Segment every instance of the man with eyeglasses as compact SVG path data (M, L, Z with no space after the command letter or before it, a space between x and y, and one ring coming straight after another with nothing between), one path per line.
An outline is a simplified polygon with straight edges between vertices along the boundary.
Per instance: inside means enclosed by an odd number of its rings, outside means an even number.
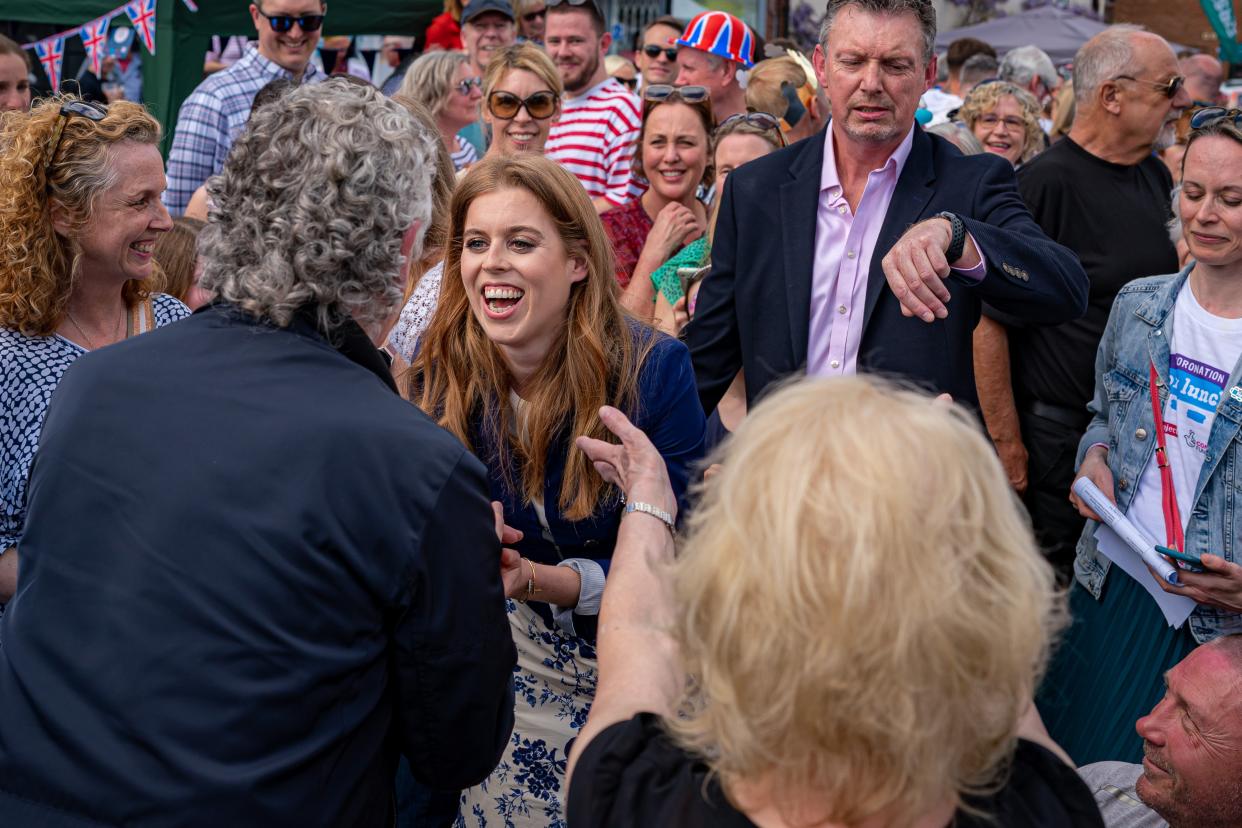
M1090 280L1089 306L1084 317L1055 327L1031 328L1007 314L987 307L975 337L975 362L981 410L1013 487L1023 495L1043 549L1063 578L1069 579L1083 520L1068 501L1077 444L1090 418L1086 406L1094 393L1096 353L1116 294L1124 284L1140 277L1177 272L1178 258L1165 226L1170 216L1171 175L1154 152L1173 143L1176 120L1191 101L1183 88L1176 55L1164 39L1133 25L1111 26L1086 43L1075 57L1074 89L1077 112L1070 134L1017 170L1019 191L1043 231L1077 254Z
M515 14L511 3L507 0L470 0L464 6L461 16L461 36L470 64L472 75L481 78L485 76L488 63L496 52L516 42ZM460 131L458 137L472 145L478 157L484 156L488 148L486 136L480 118Z
M635 54L635 62L640 72L640 85L653 84L671 84L675 82L678 73L677 60L678 47L673 44L685 28L685 22L673 16L664 16L655 19L643 29Z
M624 204L643 192L633 181L633 160L641 124L641 105L636 95L607 73L604 60L612 41L601 10L594 0L549 0L545 36L546 50L560 73L565 89L565 97L560 118L551 129L545 151L547 156L561 164L578 178L600 213Z
M222 168L231 146L248 119L255 94L272 80L284 78L300 83L319 81L324 77L310 62L318 43L327 6L318 0L261 0L248 7L257 33L258 44L247 46L244 56L231 66L206 78L181 105L167 167L168 186L162 199L172 216L181 216L195 191Z

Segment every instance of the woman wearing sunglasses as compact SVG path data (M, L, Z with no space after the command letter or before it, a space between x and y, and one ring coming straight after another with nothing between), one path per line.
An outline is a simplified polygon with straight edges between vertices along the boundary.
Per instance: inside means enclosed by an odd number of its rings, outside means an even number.
M483 82L483 122L490 129L491 141L487 157L503 157L519 152L531 152L542 154L551 128L558 121L563 87L560 75L550 58L540 49L529 44L520 44L499 50L489 62Z
M173 225L160 197L165 187L164 165L158 149L160 126L141 105L120 101L104 107L67 96L55 96L26 113L7 113L0 122L0 229L4 253L0 257L0 606L12 596L17 579L17 544L24 526L26 478L38 444L48 401L66 370L82 354L188 316L189 310L174 298L154 292L163 280L152 259L156 240Z
M622 303L643 320L653 320L656 297L650 274L686 245L705 235L708 209L697 197L701 189L712 185L711 144L713 117L708 90L700 86L675 87L656 83L645 87L641 130L634 164L635 174L649 181L648 189L642 196L602 214L603 224L614 249L616 279L624 290Z
M1175 203L1192 260L1180 273L1135 280L1118 293L1097 355L1093 418L1078 446L1078 478L1088 478L1155 542L1199 562L1195 570L1179 569L1177 586L1157 577L1153 582L1165 591L1182 597L1190 618L1178 627L1171 627L1145 588L1155 578L1144 569L1141 583L1105 558L1096 535L1096 513L1075 496L1075 506L1089 520L1079 542L1070 602L1075 624L1050 670L1040 704L1050 731L1080 764L1106 759L1137 763L1143 754L1133 726L1164 695L1163 676L1195 646L1242 629L1242 522L1239 518L1238 467L1242 460L1242 386L1242 181L1242 113L1215 108L1195 115L1184 158L1182 191Z
M493 499L502 502L507 542L518 552L502 562L511 625L519 653L514 732L501 763L488 780L465 793L460 814L470 826L564 826L563 792L567 744L582 725L594 696L596 616L618 528L626 511L649 511L624 520L672 520L652 504L623 503L572 442L576 435L607 436L598 410L606 404L634 413L662 456L677 496L685 492L691 465L701 457L704 426L686 346L633 321L619 306L610 247L586 190L564 167L540 155L488 156L465 175L453 197L445 279L439 308L407 380L406 395L467 445L488 466Z
M478 160L478 155L472 144L459 137L459 131L478 121L482 79L471 75L470 62L465 53L437 51L424 54L414 61L406 75L397 94L413 99L425 107L435 119L443 141L451 156L456 170L463 170Z

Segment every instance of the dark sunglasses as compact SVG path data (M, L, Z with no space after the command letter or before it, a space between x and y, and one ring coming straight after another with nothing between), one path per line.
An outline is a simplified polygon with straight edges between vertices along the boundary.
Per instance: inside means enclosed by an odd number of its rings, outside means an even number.
M456 89L464 96L469 96L472 88L481 88L483 82L481 77L476 76L464 79L456 85Z
M1197 130L1223 119L1231 120L1235 126L1242 125L1242 110L1236 109L1228 109L1224 107L1214 106L1198 110L1190 119L1190 127Z
M1174 98L1185 82L1184 76L1176 76L1166 82L1159 82L1141 79L1128 75L1119 75L1116 79L1125 79L1149 85L1161 91L1164 96L1170 99Z
M654 44L650 44L643 47L643 52L649 59L656 59L662 52L669 62L675 62L678 54L678 49L670 47L666 48Z
M527 23L533 23L538 19L546 17L546 9L527 13L522 16L523 21Z
M546 7L555 7L563 4L573 7L591 6L602 18L602 11L597 3L593 0L545 0Z
M637 78L625 78L613 76L615 80L616 80L628 88L632 90L636 89L638 80Z
M530 117L537 120L547 119L556 113L558 106L558 98L554 92L548 91L537 92L523 99L509 92L497 91L488 96L487 104L489 112L495 117L505 120L515 118L521 108L525 108Z
M48 154L45 169L45 180L49 178L55 156L60 144L65 124L70 116L80 116L96 122L103 121L107 116L107 110L106 106L86 101L68 101L62 105L57 123L50 144L51 148Z
M776 132L782 146L786 145L783 131L779 119L769 113L756 111L757 112L737 113L727 118L718 125L715 134L719 134L731 126L742 122L763 130Z
M278 33L288 33L296 23L303 32L312 32L317 31L321 28L325 15L269 15L258 9L260 15L267 19L272 30Z
M646 101L659 102L669 100L675 97L690 105L706 101L709 97L709 91L705 86L691 85L677 87L669 84L651 84L643 88L643 96Z

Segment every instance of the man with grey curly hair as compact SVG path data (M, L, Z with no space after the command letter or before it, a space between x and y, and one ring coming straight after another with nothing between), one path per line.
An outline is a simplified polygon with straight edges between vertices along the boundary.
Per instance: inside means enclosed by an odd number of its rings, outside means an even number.
M332 80L290 92L256 115L211 188L213 210L202 243L214 302L182 323L84 356L64 378L48 413L30 485L20 589L3 620L5 644L0 657L0 808L8 824L381 825L392 822L393 782L400 753L423 785L455 790L479 783L493 770L512 728L514 651L499 573L502 554L484 467L463 445L401 397L373 341L397 307L407 260L417 257L422 226L428 218L432 142L407 111L372 88Z

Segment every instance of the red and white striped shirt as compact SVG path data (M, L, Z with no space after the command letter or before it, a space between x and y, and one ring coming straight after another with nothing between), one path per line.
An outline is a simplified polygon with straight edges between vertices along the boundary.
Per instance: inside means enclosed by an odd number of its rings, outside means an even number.
M560 119L551 129L545 150L547 156L561 164L579 179L592 199L603 198L619 206L642 194L643 188L634 180L632 165L641 123L641 105L638 97L611 77L579 96L564 100Z

